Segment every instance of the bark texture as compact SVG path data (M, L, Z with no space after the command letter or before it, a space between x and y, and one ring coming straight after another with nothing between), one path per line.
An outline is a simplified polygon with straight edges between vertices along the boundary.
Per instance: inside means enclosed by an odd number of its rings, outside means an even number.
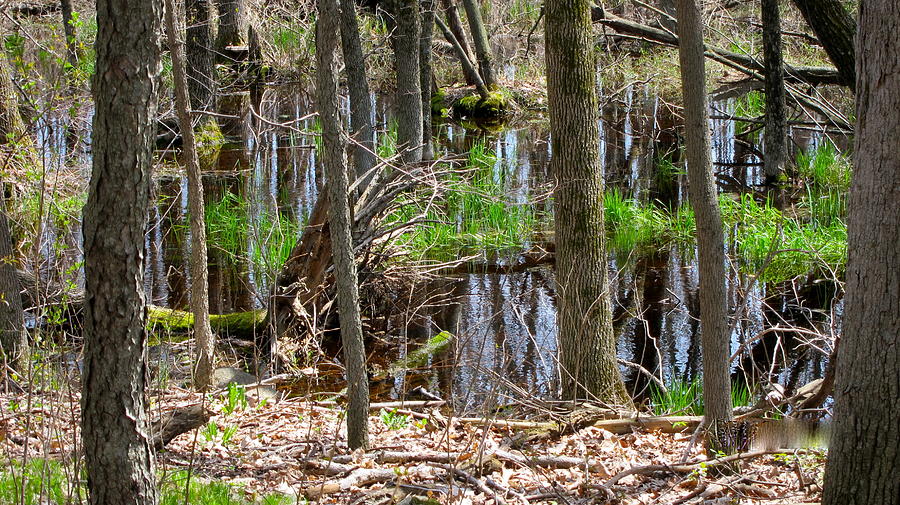
M447 20L446 24L450 34L446 31L443 31L445 38L452 44L458 44L466 58L460 57L463 72L467 85L476 85L476 78L481 79L474 65L465 66L465 60L471 62L475 61L474 55L471 50L454 0L441 0L441 4L446 16Z
M419 51L420 25L418 2L414 0L391 0L396 27L393 39L394 55L397 83L398 129L398 147L401 151L401 159L406 163L420 162L422 155L422 106L420 82Z
M198 110L208 111L214 109L215 81L214 65L212 49L212 31L209 0L185 0L185 21L186 31L185 46L188 89L191 99L191 104Z
M5 209L0 208L0 345L4 357L20 372L27 370L28 347L27 333L25 329L22 300L20 294L20 286L16 267L18 263ZM0 198L0 206L4 200Z
M856 24L842 4L841 0L793 0L794 5L799 9L807 23L812 29L823 46L830 59L836 66L844 84L852 88L856 81L855 71L854 40L856 33Z
M560 372L563 397L571 399L595 397L604 402L629 405L630 401L618 369L608 287L603 208L604 179L599 153L598 105L589 0L548 0L545 5L547 83L552 143L551 170L557 180L554 195L557 254L556 267Z
M834 422L826 469L823 505L900 505L900 359L900 206L900 145L897 141L900 136L900 48L900 6L895 0L869 0L860 3L857 57L857 115L854 176L850 194L848 225L848 255L845 316L836 369Z
M767 181L773 182L782 171L786 159L787 137L787 122L785 104L786 90L785 92L780 15L778 0L761 0L761 16L763 27L763 44L765 72L765 116L766 114L764 153L764 170Z
M705 423L712 428L733 420L731 404L727 328L727 311L725 285L724 233L710 157L710 140L709 117L705 81L705 68L702 17L696 0L677 0L680 63L684 109L686 157L689 181L689 198L695 214L699 265L699 290L701 322Z
M348 183L344 153L345 145L339 112L338 89L338 66L337 53L339 45L339 16L337 0L318 0L319 19L317 23L316 58L317 62L316 81L317 104L322 127L323 149L322 158L326 180L326 188L331 203L329 217L334 264L337 300L346 373L348 385L347 428L348 444L351 449L368 447L367 423L369 394L359 303L357 272L352 243Z
M422 21L420 43L420 88L422 104L422 115L423 135L422 158L428 160L433 159L433 151L431 130L432 64L432 41L434 29L434 0L421 0L421 17Z
M355 144L351 149L356 177L361 177L376 165L372 104L366 71L364 54L362 50L357 19L355 0L340 0L341 16L340 26L342 47L350 99L350 127ZM361 192L367 184L366 180L360 186Z
M184 48L177 35L174 0L165 0L166 12L166 28L172 63L175 98L175 107L183 137L183 154L188 180L188 204L190 216L191 248L190 268L191 272L191 283L190 304L194 319L194 336L196 347L196 365L194 371L194 383L196 388L202 392L212 386L212 377L215 366L215 338L210 326L208 287L208 268L203 191L198 157L190 112L191 108L191 99L188 93L188 82L185 67Z
M466 13L472 36L477 58L480 76L487 87L493 89L497 84L493 68L493 57L488 34L482 16L478 0L462 0Z
M218 11L218 31L216 41L216 49L222 54L227 46L240 45L244 43L244 35L246 31L247 17L245 0L216 0L216 4Z
M473 81L468 83L471 85L475 85L476 89L481 97L486 100L489 98L489 92L486 86L485 86L467 53L450 31L449 27L437 16L434 19L435 23L442 32L447 40L450 41L464 70L467 75L471 73Z
M83 221L85 267L85 332L82 413L82 430L90 503L96 505L155 504L157 499L154 459L149 440L145 394L147 371L146 349L143 245L148 213L148 201L160 63L160 40L161 4L153 0L97 0L96 69L92 88L96 107L93 119L93 167Z

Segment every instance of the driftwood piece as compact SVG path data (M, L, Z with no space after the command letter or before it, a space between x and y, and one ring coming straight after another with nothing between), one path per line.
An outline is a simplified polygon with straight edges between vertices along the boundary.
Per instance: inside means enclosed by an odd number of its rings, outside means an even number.
M190 406L177 408L162 414L159 418L153 421L151 425L151 430L152 436L151 443L157 451L162 449L172 440L179 435L200 427L204 425L209 421L212 413L200 404L190 405Z
M307 488L302 491L305 497L311 500L316 500L323 496L340 492L354 487L358 487L378 483L387 482L393 480L398 474L392 469L358 468L345 477L338 479L328 480L316 485Z

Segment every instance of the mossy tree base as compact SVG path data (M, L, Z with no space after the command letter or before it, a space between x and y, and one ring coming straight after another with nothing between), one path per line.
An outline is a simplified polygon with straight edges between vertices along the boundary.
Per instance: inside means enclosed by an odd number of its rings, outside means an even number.
M510 97L507 92L500 90L490 91L488 98L483 98L478 95L469 95L459 98L453 102L452 109L451 108L454 119L494 119L503 117L508 111L510 103Z

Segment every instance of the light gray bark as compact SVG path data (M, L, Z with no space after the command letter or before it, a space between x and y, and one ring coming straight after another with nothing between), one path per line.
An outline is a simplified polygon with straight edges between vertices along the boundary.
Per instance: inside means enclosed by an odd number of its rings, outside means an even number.
M900 74L898 70L900 7L895 0L868 0L860 3L856 59L857 117L853 181L849 196L847 285L842 336L836 364L834 421L825 474L823 505L900 505L900 335L900 176Z
M563 398L595 398L605 403L631 405L618 368L608 288L603 206L604 179L599 154L598 104L589 0L546 0L545 9L547 84L552 143L551 169L556 181L554 193L555 218L559 356Z
M479 4L477 0L462 0L466 13L472 36L479 68L479 73L486 86L490 89L497 85L493 67L493 57L488 34L482 16Z
M765 95L766 99L765 108L765 147L764 170L767 181L773 182L782 171L786 159L787 139L787 123L785 103L786 90L785 90L780 16L778 0L761 0L761 16L763 27L763 44L765 72Z
M190 268L191 272L191 308L194 319L194 336L196 348L196 365L194 369L194 383L196 388L202 392L212 386L212 378L215 367L215 337L210 327L208 287L208 268L203 190L196 144L190 112L191 106L184 57L184 48L177 35L174 0L165 0L166 12L166 28L172 63L175 97L175 107L183 137L183 155L188 181L188 204L190 216L191 248Z
M447 19L447 25L450 34L449 36L447 31L443 31L445 38L452 44L458 44L466 58L460 57L464 77L468 85L476 85L476 79L480 79L477 69L472 65L465 66L465 61L474 62L475 58L472 52L454 0L441 0L441 4Z
M352 146L353 160L356 177L361 177L376 165L372 106L364 57L360 39L355 0L340 0L341 14L341 40L349 90L350 106L350 126L353 138L358 145ZM368 185L366 180L359 187L360 192Z
M710 157L710 135L708 105L706 91L703 28L700 10L695 0L677 0L680 69L681 70L684 110L686 155L689 181L689 198L695 215L699 265L699 289L701 321L705 423L716 431L717 426L725 426L733 419L728 361L727 314L725 279L724 233Z
M368 415L368 378L365 361L365 352L362 334L356 263L353 252L348 185L344 151L346 146L339 113L338 82L339 13L337 0L318 0L318 18L316 34L316 59L317 63L316 80L317 105L322 126L323 151L321 157L325 172L327 193L330 203L329 219L336 286L336 292L348 389L347 424L348 446L353 449L368 447L367 419Z
M92 142L93 167L83 221L85 284L84 370L82 380L82 434L91 505L156 504L157 498L154 459L149 441L145 394L147 376L143 252L148 205L160 64L160 41L161 3L153 0L97 0L96 69L92 87L95 105Z
M437 16L433 19L447 40L450 41L464 70L468 73L469 71L473 76L473 82L469 84L474 84L481 98L486 99L489 97L489 92L470 59L463 48L459 44L457 40L450 31L448 26Z

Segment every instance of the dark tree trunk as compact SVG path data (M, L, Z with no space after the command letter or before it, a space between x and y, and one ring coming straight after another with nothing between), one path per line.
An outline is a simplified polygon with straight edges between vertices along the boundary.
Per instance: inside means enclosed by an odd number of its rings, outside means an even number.
M188 88L192 105L196 110L210 111L215 109L214 99L216 88L212 47L212 31L209 0L185 0L185 13L186 35L185 45Z
M376 163L372 106L364 57L360 39L355 0L340 0L341 12L341 39L348 83L350 103L350 125L353 139L359 144L352 147L353 160L356 177L361 177L372 169ZM360 193L369 184L366 180L358 188Z
M852 88L855 84L854 39L856 32L856 24L842 4L841 0L793 0L794 5L799 9L807 23L812 29L823 46L830 59L836 66L844 84Z
M431 98L432 68L431 64L432 58L432 43L435 14L434 9L434 0L421 0L421 16L422 22L420 44L420 87L422 103L422 119L423 137L422 158L428 160L433 159L433 152L431 128Z
M11 235L5 209L0 208L0 298L0 346L3 356L17 370L23 374L27 369L28 351L28 341L24 323L23 307L17 270L18 259L15 254L14 241ZM0 194L0 207L4 206L3 198Z
M78 61L77 47L76 30L73 17L73 10L71 0L60 0L60 4L64 31L66 42L66 57L67 61L73 68L77 67Z
M190 113L191 101L188 92L188 78L185 70L184 49L177 37L174 0L165 0L166 12L166 29L172 62L175 97L175 106L183 138L183 152L188 181L188 203L190 215L191 249L190 267L191 275L191 286L190 303L194 321L194 336L196 348L196 362L194 370L194 384L198 391L205 391L212 385L215 362L215 337L210 327L208 276L208 265L205 226L205 212L200 167Z
M727 428L733 417L731 402L728 359L729 341L727 334L727 311L725 285L724 233L710 157L710 133L707 101L702 19L697 0L677 0L680 69L681 69L684 110L686 157L689 181L689 198L695 215L699 265L699 286L703 369L704 421L714 435L719 428ZM709 438L715 449L731 449L725 444L720 444L717 436Z
M900 73L896 72L900 49L900 5L894 0L868 0L860 3L857 57L857 119L853 183L851 189L848 222L848 254L845 316L836 369L834 423L826 467L823 505L900 505L900 334L900 206L900 143Z
M782 54L781 24L778 0L761 0L761 16L763 27L763 44L765 72L765 113L766 117L765 130L765 147L764 169L766 180L770 182L774 182L783 169L786 157L787 139L787 122L785 104L785 95L784 72Z
M618 368L608 286L603 206L604 174L599 158L598 104L589 0L547 0L545 18L547 82L552 144L551 170L556 180L555 197L556 269L560 371L563 398L596 398L605 403L631 405Z
M479 4L477 0L462 0L467 16L476 52L479 70L482 79L486 86L490 89L497 85L493 67L493 57L488 34L482 16Z
M469 62L474 62L475 60L466 36L466 32L462 24L457 7L454 0L441 0L441 4L447 18L447 26L452 36L448 35L444 32L445 38L452 44L456 41L465 54L466 58ZM477 70L471 65L467 67L464 63L462 67L465 80L468 85L476 85L476 77L480 79ZM463 62L463 58L459 59Z
M329 216L335 272L336 292L348 389L347 424L348 445L352 449L368 447L367 419L368 415L368 380L360 316L357 272L352 243L348 183L344 154L345 148L339 110L338 91L338 73L339 21L338 0L319 0L316 36L316 58L317 62L316 79L317 105L322 126L323 150L321 154L325 171L327 191L331 205Z
M218 12L218 31L216 41L216 50L221 54L225 53L225 48L229 46L236 46L244 43L244 35L246 31L247 17L245 0L216 0L216 4Z
M82 434L91 505L155 504L157 500L154 458L150 444L144 391L147 378L143 247L147 217L160 61L160 39L161 3L153 0L97 0L96 70L93 83L95 110L92 141L93 167L83 221L85 284L84 372L82 382Z
M401 153L401 158L406 164L420 161L422 157L422 104L420 84L419 53L420 24L418 2L414 0L391 0L396 26L393 41L397 86L398 128L398 148Z

